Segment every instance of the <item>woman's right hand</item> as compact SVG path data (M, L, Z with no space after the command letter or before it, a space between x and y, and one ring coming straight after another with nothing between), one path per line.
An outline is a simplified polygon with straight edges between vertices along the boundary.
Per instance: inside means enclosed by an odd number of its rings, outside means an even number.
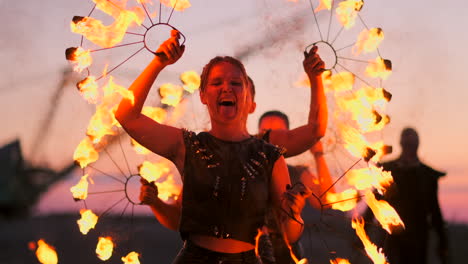
M152 205L159 201L158 193L158 189L156 185L154 183L150 183L146 180L142 178L141 177L140 183L141 181L140 196L140 200L142 204L148 205Z
M180 46L179 43L180 35L179 31L175 30L171 30L171 37L162 43L156 52L156 54L162 64L166 65L166 66L174 63L180 59L183 54L185 49L185 45Z

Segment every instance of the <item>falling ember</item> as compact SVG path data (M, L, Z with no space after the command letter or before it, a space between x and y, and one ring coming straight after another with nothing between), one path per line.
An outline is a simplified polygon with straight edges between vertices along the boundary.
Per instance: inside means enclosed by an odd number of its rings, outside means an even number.
M54 248L46 243L44 240L40 239L37 243L38 247L36 251L36 256L39 262L43 264L57 264L58 262L58 257L56 252Z
M158 188L158 197L163 200L166 201L170 199L177 199L177 198L180 194L182 189L181 185L176 183L172 174L168 175L166 180L162 182L157 182L155 183Z
M330 193L332 192L327 193L326 198L328 205L331 205L332 209L339 210L344 212L349 211L355 208L357 203L358 198L358 194L357 190L351 188L339 193Z
M74 186L70 188L70 190L72 193L75 200L76 201L80 200L84 200L87 198L88 192L88 182L87 177L88 179L88 174L87 174L83 176L82 176L79 182Z
M183 87L179 86L173 84L167 83L162 85L161 85L159 89L159 93L161 97L161 103L172 106L176 106L180 103L183 93Z
M338 7L336 9L336 14L338 19L340 23L344 28L348 29L354 26L358 13L362 8L364 3L362 0L346 0L348 1L343 1L339 3Z
M191 93L192 93L199 88L201 80L199 75L194 71L188 71L183 73L182 73L180 77L181 80L184 84L183 88L187 91Z
M352 222L352 226L356 231L356 233L361 240L364 246L366 252L369 258L376 264L388 264L384 255L382 251L382 249L377 249L377 246L370 241L364 229L364 221L361 219L353 219Z
M313 11L316 13L322 10L329 10L331 9L332 1L334 0L318 0L320 1L319 6Z
M371 166L367 168L355 169L349 171L346 175L347 182L358 190L369 190L373 188L379 189L382 194L393 182L393 177L389 171L384 171L380 168L371 165Z
M358 56L361 52L368 53L375 51L384 38L384 34L382 29L380 28L372 28L369 30L365 29L361 32L355 45L353 48L353 53Z
M103 261L105 261L111 258L113 250L114 245L111 237L99 237L98 243L96 247L96 253L99 259L100 259Z
M166 174L170 172L169 166L164 162L154 163L152 163L148 161L145 161L138 167L140 176L149 182L155 182Z
M113 17L115 22L108 26L103 25L102 21L89 17L83 17L75 16L70 24L72 32L82 35L92 42L104 48L108 48L114 46L122 41L129 26L136 24L141 25L144 20L145 16L143 9L136 7L131 10L125 9L126 1L121 1L93 0L96 4L96 8Z
M140 264L140 262L138 258L139 256L139 254L135 252L131 252L126 256L121 258L124 264Z
M174 10L179 11L183 11L191 6L191 3L187 0L160 0L161 3L169 7L174 8Z
M85 50L81 47L71 47L66 49L65 53L66 55L66 59L72 62L73 66L73 70L77 72L81 72L92 64L92 58L90 54L90 50Z
M99 158L99 154L98 153L95 149L89 137L84 138L77 147L74 153L73 158L80 166L81 168L85 168L88 164L95 162Z
M91 210L87 209L82 209L80 210L81 218L77 222L79 226L80 232L85 235L91 230L89 229L93 229L97 223L98 219L98 216L94 214Z
M96 78L93 76L89 76L77 83L77 87L81 94L84 99L88 102L94 104L96 104L99 95L97 81L96 83Z
M403 228L405 227L403 222L393 207L383 200L377 200L372 192L368 192L365 197L365 201L374 214L376 218L381 225L383 229L385 229L390 235L394 229L399 228Z
M338 258L331 260L330 259L330 264L350 264L349 260L345 259Z
M370 61L365 71L368 76L374 78L380 78L384 80L386 80L391 73L392 71L392 64L390 60L381 58L379 55L375 60L376 61Z

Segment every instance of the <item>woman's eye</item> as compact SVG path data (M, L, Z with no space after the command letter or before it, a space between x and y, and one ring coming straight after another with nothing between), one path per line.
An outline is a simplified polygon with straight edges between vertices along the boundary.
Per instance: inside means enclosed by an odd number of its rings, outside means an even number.
M231 82L232 85L239 86L243 84L240 82Z

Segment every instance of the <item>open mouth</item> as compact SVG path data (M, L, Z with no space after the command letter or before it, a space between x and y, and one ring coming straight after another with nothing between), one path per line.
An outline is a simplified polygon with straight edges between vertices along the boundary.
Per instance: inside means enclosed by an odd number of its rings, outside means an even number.
M221 106L235 106L235 101L233 100L228 99L225 99L221 100L218 104Z

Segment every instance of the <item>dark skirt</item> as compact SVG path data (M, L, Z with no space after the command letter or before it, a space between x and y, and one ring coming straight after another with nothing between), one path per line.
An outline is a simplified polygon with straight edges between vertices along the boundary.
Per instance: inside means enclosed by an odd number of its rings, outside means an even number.
M189 240L186 240L183 247L178 254L176 258L173 262L173 264L260 264L254 250L247 251L238 253L224 253L212 251L208 249L199 246Z

